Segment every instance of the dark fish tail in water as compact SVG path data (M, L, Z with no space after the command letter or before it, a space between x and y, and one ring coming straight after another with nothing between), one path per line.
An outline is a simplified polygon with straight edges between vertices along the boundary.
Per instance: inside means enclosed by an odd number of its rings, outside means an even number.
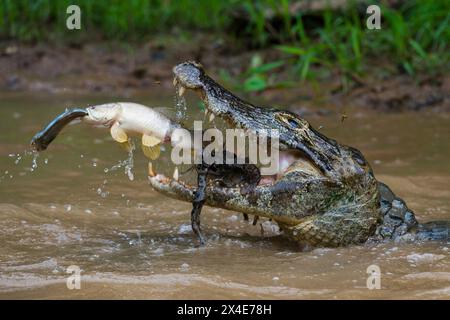
M31 143L32 148L37 151L41 151L45 150L48 146L56 137L63 128L72 121L76 119L81 118L89 114L85 109L76 108L74 109L68 109L51 121L44 129L39 132L32 138Z
M433 221L423 224L419 224L417 232L418 238L421 240L449 240L450 232L450 223L447 221Z

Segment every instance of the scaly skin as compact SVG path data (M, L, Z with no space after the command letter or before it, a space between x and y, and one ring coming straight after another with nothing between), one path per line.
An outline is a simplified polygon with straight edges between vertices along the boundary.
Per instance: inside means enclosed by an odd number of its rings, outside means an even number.
M395 196L389 188L375 179L372 169L360 151L348 146L342 145L318 132L304 119L291 112L256 106L242 100L218 84L205 73L201 65L193 62L185 62L174 67L175 80L182 87L196 91L200 96L209 111L220 117L234 127L248 129L254 132L263 130L277 129L279 133L280 149L297 152L298 158L273 184L259 185L246 194L238 188L228 188L210 185L206 189L206 205L271 218L278 223L285 235L304 245L333 247L389 239L422 239L431 238L448 239L448 224L419 225L414 216L403 201ZM195 187L158 175L148 178L154 189L168 196L192 203Z

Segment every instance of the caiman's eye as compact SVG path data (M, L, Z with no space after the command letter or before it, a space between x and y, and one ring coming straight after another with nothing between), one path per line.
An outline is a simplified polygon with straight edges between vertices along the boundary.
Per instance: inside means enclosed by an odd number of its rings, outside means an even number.
M290 126L294 128L298 128L299 126L299 124L296 120L292 119L288 119L288 122Z
M278 119L287 124L293 129L302 129L306 127L307 129L308 125L307 122L290 114L282 113L280 113L275 116L278 118Z

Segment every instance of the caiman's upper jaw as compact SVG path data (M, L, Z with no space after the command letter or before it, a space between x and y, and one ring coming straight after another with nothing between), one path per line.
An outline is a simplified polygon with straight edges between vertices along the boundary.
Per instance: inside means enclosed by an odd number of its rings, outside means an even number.
M174 76L173 85L177 88L177 93L181 98L187 90L185 89L190 89L198 93L206 108L205 113L208 119L213 119L217 116L226 122L229 127L234 128L240 128L252 131L254 134L258 130L264 129L269 130L274 128L269 127L267 122L263 122L258 124L254 122L254 117L259 117L258 112L254 112L253 107L223 88L208 76L204 72L202 65L196 62L185 62L177 65L173 69Z
M180 97L183 95L186 89L190 89L194 90L202 88L202 83L201 78L204 74L203 68L199 63L193 62L187 62L176 65L173 69L174 76L173 85L177 88L177 92Z

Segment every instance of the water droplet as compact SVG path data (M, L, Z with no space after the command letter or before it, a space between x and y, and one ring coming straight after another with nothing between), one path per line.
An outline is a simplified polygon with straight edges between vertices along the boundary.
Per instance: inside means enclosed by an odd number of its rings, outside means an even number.
M188 271L190 269L190 265L186 263L184 263L180 266L180 270L183 271Z
M180 87L177 88L177 92L175 95L175 101L176 117L177 121L179 121L186 118L186 114L187 108L186 100L184 96L179 96L178 92L180 89Z
M139 230L135 233L137 233L138 241L139 245L140 244L142 243L141 238L141 233Z
M15 161L14 162L16 165L19 164L22 158L23 157L19 154L18 154Z
M33 171L38 167L37 160L39 156L39 153L37 152L36 151L33 155L31 170L32 171Z

